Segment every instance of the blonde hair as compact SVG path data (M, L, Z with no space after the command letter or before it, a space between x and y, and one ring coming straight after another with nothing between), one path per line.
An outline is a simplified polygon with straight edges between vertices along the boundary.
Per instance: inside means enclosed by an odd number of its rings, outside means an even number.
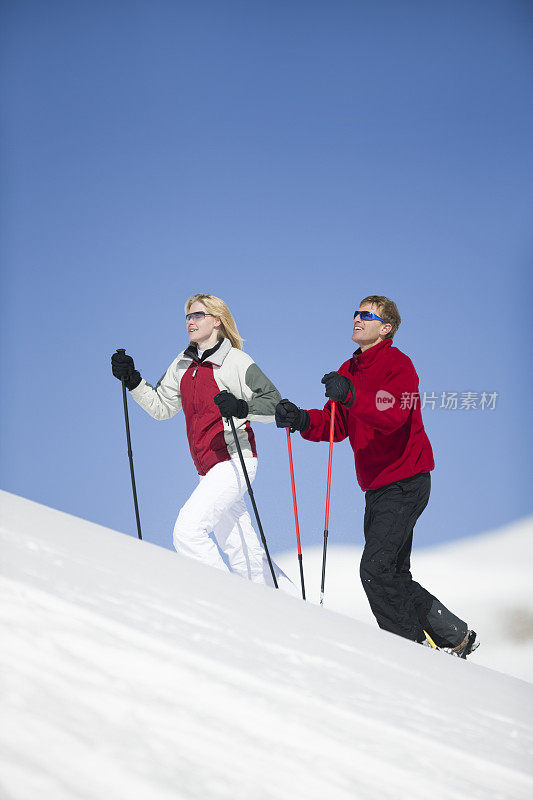
M190 308L194 302L198 301L202 303L210 314L220 319L221 323L218 333L218 339L226 338L230 341L233 347L242 351L243 344L243 340L239 333L234 319L226 303L218 297L211 294L203 293L198 293L188 298L185 307L185 314L189 313Z
M380 316L384 318L387 323L391 324L391 331L384 337L392 340L401 323L401 318L395 302L384 296L368 296L361 301L360 306L364 304L372 304L376 306Z

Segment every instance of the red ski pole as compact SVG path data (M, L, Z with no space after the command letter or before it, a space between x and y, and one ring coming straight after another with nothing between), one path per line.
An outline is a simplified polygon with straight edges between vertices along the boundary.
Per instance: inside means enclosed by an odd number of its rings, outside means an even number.
M320 605L323 605L325 581L326 557L329 522L329 512L330 496L331 480L332 458L333 448L334 428L336 404L335 401L331 401L331 408L330 429L329 440L329 448L328 469L327 480L326 503L325 517L324 538L323 550L322 571L320 599Z
M290 469L293 502L294 510L296 534L298 553L298 557L301 581L302 595L303 600L306 600L305 589L303 567L300 536L298 516L296 495L294 473L292 454L291 438L290 429L286 427L288 452Z

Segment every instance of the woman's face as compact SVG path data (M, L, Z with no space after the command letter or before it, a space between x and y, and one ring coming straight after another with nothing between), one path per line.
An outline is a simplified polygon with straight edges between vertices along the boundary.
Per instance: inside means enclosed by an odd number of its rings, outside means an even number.
M218 330L220 327L220 319L210 314L205 306L199 301L195 301L190 307L186 319L186 325L190 343L197 343L201 349L207 349L208 346L212 346L216 345Z

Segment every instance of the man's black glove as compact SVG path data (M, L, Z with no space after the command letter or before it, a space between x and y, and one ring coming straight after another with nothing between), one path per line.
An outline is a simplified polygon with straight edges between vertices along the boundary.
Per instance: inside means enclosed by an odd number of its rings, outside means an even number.
M214 403L218 406L222 417L227 419L231 417L240 418L245 418L248 414L248 405L246 401L236 397L225 389L214 397Z
M351 381L337 372L331 372L323 376L321 381L325 386L325 395L332 400L340 403L352 405L354 397L354 387ZM351 401L348 403L351 394Z
M277 405L275 409L275 420L277 428L290 428L292 432L306 430L310 424L310 417L307 411L299 408L293 403L287 399L282 399Z
M124 382L129 391L137 387L141 381L141 376L139 371L135 370L134 362L132 357L124 353L115 352L111 357L112 371L114 376L121 381L124 379Z

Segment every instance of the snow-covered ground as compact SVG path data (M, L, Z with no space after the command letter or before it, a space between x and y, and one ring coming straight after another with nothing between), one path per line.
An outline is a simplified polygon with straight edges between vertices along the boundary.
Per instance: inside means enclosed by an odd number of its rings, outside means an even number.
M465 621L479 634L480 648L472 658L475 662L533 682L533 516L492 532L427 549L416 550L416 534L411 564L413 577ZM359 564L363 547L335 546L333 530L328 537L325 604L330 609L370 624L375 624L359 578ZM304 550L303 559L308 600L318 603L322 561L322 545ZM293 551L275 555L276 563L300 586L298 560Z
M0 797L4 800L85 800L265 799L466 798L521 800L533 796L533 685L470 662L459 660L387 634L370 625L191 562L171 552L3 492L1 500L0 623ZM326 587L328 603L334 601L333 568Z

